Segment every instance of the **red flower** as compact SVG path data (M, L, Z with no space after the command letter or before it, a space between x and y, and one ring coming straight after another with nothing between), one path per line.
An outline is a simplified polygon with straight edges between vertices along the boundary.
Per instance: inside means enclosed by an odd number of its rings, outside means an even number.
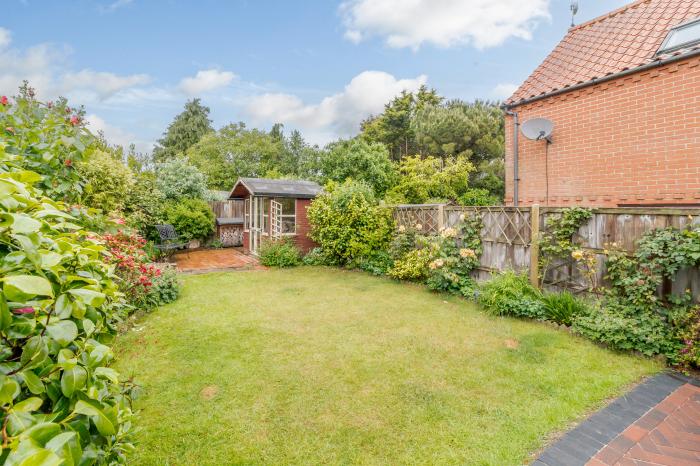
M115 220L114 218L114 223L118 224L123 225L125 224L125 220L122 218L116 218Z
M70 121L69 119L71 125L75 126L79 124L80 122L80 120L78 116L74 115L72 117L71 115Z
M4 96L0 97L0 104L2 104L4 106L8 105L8 100L7 96Z
M19 308L13 309L13 313L18 314L30 314L35 312L33 311L35 311L33 307L21 307L23 308Z
M64 161L64 165L67 167L71 167L72 165L72 161L71 159L67 159Z
M6 127L5 130L10 133L14 134L15 132L14 128L12 127Z

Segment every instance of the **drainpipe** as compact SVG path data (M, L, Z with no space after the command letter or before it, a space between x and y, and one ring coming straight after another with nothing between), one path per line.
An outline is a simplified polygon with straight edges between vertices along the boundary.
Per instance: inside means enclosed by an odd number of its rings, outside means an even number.
M506 115L513 117L513 126L514 130L513 135L513 154L514 158L513 165L514 175L513 182L513 205L517 208L519 201L518 185L519 183L518 160L519 121L517 112L509 110L504 106L503 108Z

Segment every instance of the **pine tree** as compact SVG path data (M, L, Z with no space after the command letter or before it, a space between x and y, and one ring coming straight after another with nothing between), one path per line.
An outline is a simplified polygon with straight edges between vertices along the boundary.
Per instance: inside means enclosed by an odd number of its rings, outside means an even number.
M209 117L210 108L200 104L200 99L194 99L185 103L185 108L183 112L176 116L174 120L169 126L162 139L158 140L153 152L153 157L155 162L162 162L173 158L179 155L184 155L185 151L198 142L204 135L213 131Z

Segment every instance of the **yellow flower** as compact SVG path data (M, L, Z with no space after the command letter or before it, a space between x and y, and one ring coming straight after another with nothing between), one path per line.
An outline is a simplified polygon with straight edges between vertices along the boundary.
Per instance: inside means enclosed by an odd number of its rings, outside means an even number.
M416 224L415 227L415 229L419 231L422 230L423 226L420 224Z
M465 218L465 214L461 213L459 217L460 221L464 221L466 217Z
M405 232L406 229L405 226L401 225L400 227L399 225L398 231L401 233Z
M441 236L442 236L445 238L456 237L457 232L456 231L454 228L446 228L441 232Z
M437 259L435 260L429 264L429 268L432 270L434 270L438 268L441 268L444 264L444 260L442 259Z
M571 253L572 258L573 258L576 260L582 260L584 256L584 252L581 250L576 250Z
M474 250L467 248L462 248L459 253L462 258L475 258L476 254Z

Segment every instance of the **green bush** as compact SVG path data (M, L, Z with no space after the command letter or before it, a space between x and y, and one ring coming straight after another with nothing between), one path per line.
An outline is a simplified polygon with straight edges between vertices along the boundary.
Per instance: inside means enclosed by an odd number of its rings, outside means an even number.
M155 170L156 176L156 188L163 193L166 199L176 201L186 198L199 199L205 199L208 192L206 181L206 177L194 166L189 164L184 158L176 158L165 162L156 164Z
M292 267L301 264L301 255L299 249L290 240L264 240L259 249L259 255L260 263L265 266L276 267Z
M321 246L331 264L355 266L363 258L369 257L377 251L385 250L390 242L394 224L389 208L380 207L371 188L365 184L353 181L348 181L341 185L330 183L326 188L326 192L317 197L308 208L308 216L311 227L311 237Z
M40 175L17 168L0 144L0 191L4 199L0 206L0 335L0 396L3 448L0 460L5 464L105 464L124 463L126 455L132 450L130 384L119 380L119 374L108 366L115 356L108 345L113 339L125 306L111 266L107 264L103 246L87 231L82 230L63 205L43 196L33 185L43 179Z
M502 203L501 199L487 190L482 188L470 188L458 198L459 204L467 206L490 206L501 205Z
M541 293L529 283L528 276L510 271L505 271L495 276L481 286L478 295L478 300L487 311L495 315L521 317L539 319L544 319L545 315L544 307L541 300Z
M130 193L134 186L134 178L131 170L120 161L115 159L106 152L97 150L83 162L77 165L77 169L85 184L82 199L84 205L101 210L106 213L123 210Z
M359 269L378 276L387 274L393 265L394 261L387 251L379 251L358 261L357 266Z
M156 307L173 302L178 298L181 291L181 285L179 281L176 269L171 266L163 266L158 269L162 272L152 279L152 285L148 291L147 299L148 301L148 307Z
M317 266L333 265L326 255L322 248L316 247L311 250L303 257L302 261L304 265Z
M388 273L390 277L402 280L423 281L429 276L429 266L434 258L434 252L429 248L426 247L418 249L414 249L405 254L402 258L395 261Z
M159 236L154 226L164 222L164 211L167 203L165 195L156 187L155 176L151 173L141 173L136 178L134 183L126 196L124 203L124 214L127 225L138 230L141 236L152 241L159 241Z
M586 304L569 292L565 291L560 293L547 293L542 298L546 319L561 325L571 326L574 319L582 315L586 312L587 308Z
M207 202L199 199L183 199L181 200L167 204L165 209L164 216L167 223L172 224L182 240L187 241L197 239L204 239L214 232L215 224L215 217Z

